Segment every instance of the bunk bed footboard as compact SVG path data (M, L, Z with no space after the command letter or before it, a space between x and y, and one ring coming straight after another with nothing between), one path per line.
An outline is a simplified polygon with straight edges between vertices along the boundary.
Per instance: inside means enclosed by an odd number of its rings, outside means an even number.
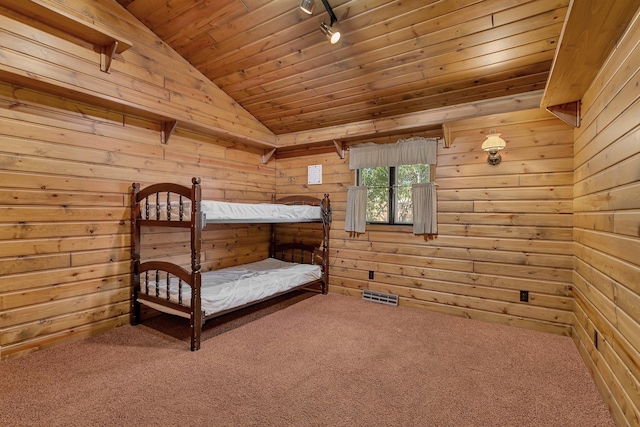
M179 266L168 262L150 261L138 265L135 273L137 278L134 290L134 302L138 317L140 304L144 304L161 312L179 316L190 320L191 344L191 350L194 351L200 348L200 337L203 320L201 304L201 272L190 273Z

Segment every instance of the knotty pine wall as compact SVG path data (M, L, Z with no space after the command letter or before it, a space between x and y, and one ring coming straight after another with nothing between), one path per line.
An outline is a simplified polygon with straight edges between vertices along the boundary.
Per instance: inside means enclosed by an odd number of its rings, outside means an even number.
M330 291L360 297L363 288L400 295L402 305L566 335L570 334L573 317L572 286L572 203L573 129L542 110L532 110L451 123L453 144L448 148L439 145L435 179L438 184L439 235L431 240L411 234L411 227L370 225L364 234L352 236L344 231L347 187L354 182L354 173L348 169L348 153L342 161L335 152L296 158L277 159L276 186L278 194L310 192L318 196L329 192L333 206L333 225L330 245L331 282ZM499 166L490 166L479 146L492 128L501 133L508 143ZM307 165L323 164L323 185L307 186ZM519 302L520 290L529 290L529 303ZM368 280L368 271L374 271L374 280ZM291 232L298 235L304 230L299 227Z
M582 100L582 125L575 130L574 239L575 260L573 278L575 300L574 339L618 425L640 426L640 78L640 23L637 18L623 37Z
M61 0L54 3L65 15L73 16L90 27L96 24L133 42L133 47L115 56L109 74L100 70L100 56L95 46L68 34L63 28L52 28L0 6L0 360L107 330L129 322L130 266L129 188L135 180L145 185L162 180L190 185L192 176L201 176L205 197L242 201L268 201L275 189L273 165L262 166L262 150L242 145L275 138L273 134L179 56L116 2L109 0ZM203 270L254 260L268 254L268 230L260 226L214 227L203 232ZM143 237L143 257L170 257L183 264L189 265L187 234L151 230ZM178 121L177 129L166 145L160 143L161 121Z
M130 288L130 189L132 182L150 183L167 181L190 185L192 176L202 177L203 197L229 200L267 202L275 190L274 165L262 165L262 151L214 139L209 136L177 131L166 145L160 143L158 124L6 84L0 84L0 360L9 358L96 333L129 323ZM268 254L269 228L243 225L208 227L203 234L203 270L261 259ZM150 228L143 239L143 257L173 257L177 261L189 266L188 233L165 233Z

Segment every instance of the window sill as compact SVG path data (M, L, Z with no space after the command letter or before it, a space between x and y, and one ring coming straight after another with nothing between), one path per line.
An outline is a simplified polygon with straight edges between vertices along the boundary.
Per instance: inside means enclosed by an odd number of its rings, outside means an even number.
M392 224L366 223L366 231L382 231L395 232L408 233L413 234L413 224Z

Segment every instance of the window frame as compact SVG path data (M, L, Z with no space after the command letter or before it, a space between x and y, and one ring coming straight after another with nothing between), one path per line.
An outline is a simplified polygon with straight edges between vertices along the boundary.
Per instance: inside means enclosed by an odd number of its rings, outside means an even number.
M388 221L377 221L373 222L367 220L366 224L373 225L379 225L384 226L388 225L395 226L413 226L413 222L396 222L397 211L398 207L397 196L398 180L398 166L378 166L381 168L386 168L390 170L388 174L389 178L387 185L388 185L388 200L387 215ZM363 186L361 172L364 169L373 169L371 168L361 168L355 170L355 182L357 186ZM433 174L434 165L428 164L424 164L429 166L429 180L426 182L432 182Z

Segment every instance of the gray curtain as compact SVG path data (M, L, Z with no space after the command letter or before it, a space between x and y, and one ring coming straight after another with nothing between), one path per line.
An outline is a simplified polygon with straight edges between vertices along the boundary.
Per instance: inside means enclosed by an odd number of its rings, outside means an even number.
M424 183L420 184L412 184L412 191L413 213L413 234L437 234L437 208L436 187L436 183Z
M350 147L349 161L350 169L357 169L375 167L384 167L404 165L423 164L436 164L437 154L436 155L438 138L428 138L416 137L416 138L400 140L396 143L392 144L386 144L366 143Z
M345 226L345 231L360 233L365 233L366 219L367 191L369 189L365 186L348 186Z

